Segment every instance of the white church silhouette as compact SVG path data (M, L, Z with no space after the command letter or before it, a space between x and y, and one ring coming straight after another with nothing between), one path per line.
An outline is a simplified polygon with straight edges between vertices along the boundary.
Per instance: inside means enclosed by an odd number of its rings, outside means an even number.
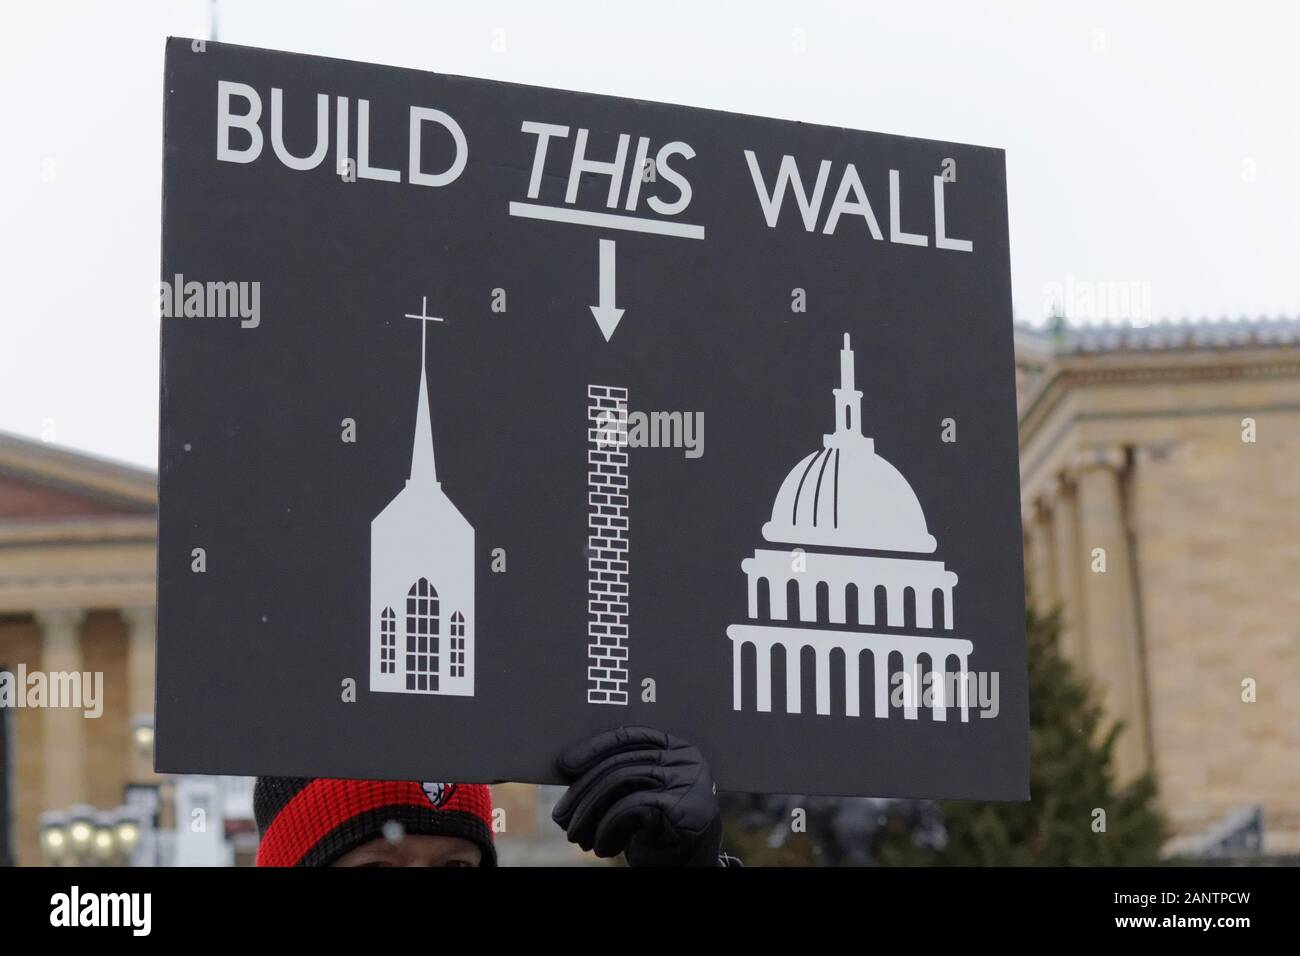
M370 691L474 696L475 640L475 531L443 491L437 477L429 407L425 357L425 336L429 321L443 321L427 314L427 298L419 315L406 315L421 321L421 369L410 473L404 487L371 522L370 599Z
M929 704L933 720L946 720L948 706L956 706L963 722L968 720L971 642L954 636L953 593L958 577L941 562L927 558L937 547L915 493L903 475L875 451L874 440L862 433L861 392L855 386L854 355L846 332L841 356L841 386L835 390L836 430L824 436L823 447L799 461L783 481L762 534L767 541L791 545L790 550L758 549L740 564L748 579L748 622L727 627L733 647L733 710L742 710L745 699L759 712L772 712L774 652L784 664L785 711L791 714L803 713L801 669L805 650L810 648L815 680L815 713L823 716L832 713L832 661L841 669L845 716L860 717L860 669L864 666L872 672L873 716L887 719L896 675L902 674L903 718L918 719L918 703ZM921 659L927 659L933 678L922 680ZM752 665L745 666L746 647L752 648Z

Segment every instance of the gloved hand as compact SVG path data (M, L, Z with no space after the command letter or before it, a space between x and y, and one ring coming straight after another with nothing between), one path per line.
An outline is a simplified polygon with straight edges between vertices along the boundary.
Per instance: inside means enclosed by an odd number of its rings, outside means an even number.
M565 749L557 760L559 770L572 784L553 810L553 819L566 831L569 840L601 857L612 857L623 851L630 866L718 866L722 832L722 820L711 772L698 749L665 733L647 727L631 726L609 731Z

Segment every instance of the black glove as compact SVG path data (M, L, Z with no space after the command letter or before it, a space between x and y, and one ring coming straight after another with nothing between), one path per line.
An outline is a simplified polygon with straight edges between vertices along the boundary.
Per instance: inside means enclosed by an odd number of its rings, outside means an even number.
M633 726L609 731L565 749L557 760L558 769L572 784L553 810L553 818L567 833L569 840L601 857L612 857L624 851L630 866L719 866L722 821L711 773L699 750L685 742L652 728Z

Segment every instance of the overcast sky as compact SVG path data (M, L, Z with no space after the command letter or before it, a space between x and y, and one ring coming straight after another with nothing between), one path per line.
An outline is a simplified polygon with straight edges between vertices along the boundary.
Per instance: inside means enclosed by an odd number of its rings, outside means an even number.
M1156 318L1300 315L1300 116L1295 48L1300 18L1293 3L970 3L766 2L544 3L221 0L217 27L222 41L482 77L999 147L1007 149L1015 314L1041 321L1053 283L1143 283ZM158 277L163 44L166 35L208 36L209 0L86 2L7 0L0 8L0 264L0 429L152 467L157 457L158 324L148 307Z

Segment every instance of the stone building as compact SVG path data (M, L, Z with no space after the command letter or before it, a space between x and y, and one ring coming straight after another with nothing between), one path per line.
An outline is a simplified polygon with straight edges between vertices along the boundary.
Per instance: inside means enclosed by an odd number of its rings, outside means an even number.
M101 716L87 719L82 709L7 707L0 714L7 728L7 766L0 768L1 801L9 805L5 839L16 862L33 865L42 861L37 821L42 811L82 804L105 808L121 805L125 783L154 780L148 761L132 743L132 718L152 715L154 698L154 617L156 545L156 478L152 472L107 462L50 445L0 434L0 671L103 673Z
M1300 321L1279 320L1159 324L1145 328L1107 327L1018 330L1016 340L1025 556L1032 601L1041 610L1061 608L1064 650L1100 688L1108 714L1124 722L1116 756L1122 778L1153 770L1174 831L1171 851L1193 849L1223 820L1258 807L1265 854L1300 851L1300 646Z

